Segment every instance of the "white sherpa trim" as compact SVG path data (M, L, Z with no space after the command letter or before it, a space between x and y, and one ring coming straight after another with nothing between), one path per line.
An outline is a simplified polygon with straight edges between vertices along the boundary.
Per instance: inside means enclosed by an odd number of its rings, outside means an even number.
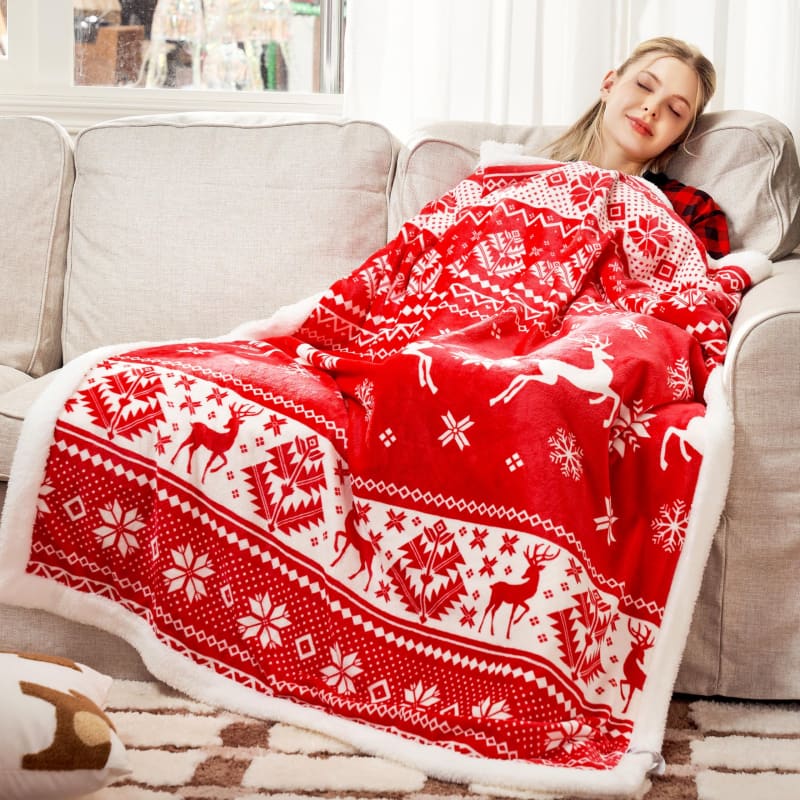
M734 266L742 269L749 275L753 286L771 275L773 271L773 262L764 254L754 250L739 250L731 253L720 259L709 258L710 265L714 268Z
M282 306L268 318L253 320L240 324L229 333L219 338L221 340L238 340L245 339L258 340L274 336L285 336L295 333L311 312L323 295L323 291L290 305Z
M499 142L494 140L486 140L480 144L479 167L511 165L528 165L551 164L560 163L549 159L534 155L524 153L523 144Z
M632 716L636 720L629 750L658 752L663 742L668 708L672 694L711 545L725 504L732 465L734 428L733 417L723 385L721 367L716 367L710 376L705 390L706 412L704 417L705 449L694 494L683 548L680 555L667 601L660 634L647 664L647 680L642 692L632 703Z

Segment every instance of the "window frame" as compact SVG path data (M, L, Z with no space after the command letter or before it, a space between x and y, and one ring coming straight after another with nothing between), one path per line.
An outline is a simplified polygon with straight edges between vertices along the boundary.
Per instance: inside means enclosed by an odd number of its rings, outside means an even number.
M39 115L56 119L71 133L104 120L126 116L203 111L238 111L312 114L333 117L341 116L344 101L337 82L341 74L341 36L335 41L343 0L322 0L323 17L333 18L334 40L322 34L321 78L334 91L325 93L255 92L234 92L186 89L158 89L139 87L111 87L73 86L73 12L71 0L8 0L7 18L8 38L8 56L0 60L0 115Z

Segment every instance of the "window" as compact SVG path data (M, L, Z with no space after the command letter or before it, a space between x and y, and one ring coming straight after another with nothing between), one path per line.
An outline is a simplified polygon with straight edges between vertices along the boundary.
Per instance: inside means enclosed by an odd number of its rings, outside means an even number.
M6 0L0 0L0 58L5 58L7 50L6 8Z
M75 85L134 86L153 88L185 88L236 91L289 91L310 93L320 91L321 21L321 15L329 13L330 7L319 0L73 0L75 45L74 64ZM322 86L323 91L338 88Z
M41 114L58 120L73 132L100 120L129 115L207 110L299 112L336 116L342 111L341 66L345 0L57 0L0 0L5 57L0 57L0 114Z

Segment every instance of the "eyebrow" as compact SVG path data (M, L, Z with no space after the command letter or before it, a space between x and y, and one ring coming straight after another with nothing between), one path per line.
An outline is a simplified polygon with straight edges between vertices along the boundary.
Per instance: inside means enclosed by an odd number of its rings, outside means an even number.
M662 82L658 76L654 73L647 69L642 69L641 72L645 74L651 78L660 85L662 85ZM677 93L672 95L672 97L684 103L691 110L692 106L688 99L682 95Z

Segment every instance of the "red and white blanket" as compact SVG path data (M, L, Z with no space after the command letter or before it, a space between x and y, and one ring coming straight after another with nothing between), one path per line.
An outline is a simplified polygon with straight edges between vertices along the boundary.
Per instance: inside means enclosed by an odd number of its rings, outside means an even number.
M133 642L157 677L205 700L309 726L444 778L550 791L624 792L639 785L660 747L666 710L706 555L725 494L731 447L730 421L715 368L724 358L730 318L751 278L742 267L710 265L701 245L645 181L581 164L484 166L406 224L396 238L321 296L299 327L273 327L271 336L131 346L90 354L69 365L26 423L10 485L2 531L2 597L103 626Z

